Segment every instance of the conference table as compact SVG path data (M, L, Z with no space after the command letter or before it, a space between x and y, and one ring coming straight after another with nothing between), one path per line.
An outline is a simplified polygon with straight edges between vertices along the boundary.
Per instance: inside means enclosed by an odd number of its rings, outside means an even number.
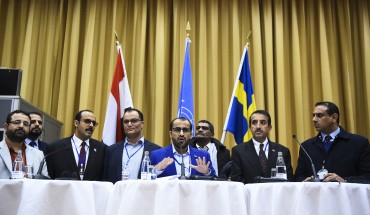
M282 182L278 183L245 184L246 202L248 214L256 214L293 215L297 214L304 215L314 214L357 215L370 215L370 185L366 184L341 183L335 182L320 182L316 183L312 182Z
M151 181L141 180L120 181L115 184L104 182L21 179L23 180L0 180L0 214L57 214L66 215L83 214L111 215L118 214L131 214L135 215L146 214L164 215L169 214L198 214L228 214L232 215L247 214L285 214L352 214L357 215L370 214L370 185L331 182L327 183L313 183L309 182L301 183L278 183L244 184L236 182L220 181L193 181L171 180L155 180Z
M195 214L217 214L230 215L247 214L247 212L244 189L244 185L238 182L218 181L166 180L158 180L152 181L141 180L137 181L131 181L119 182L115 184L108 202L106 215L116 214L139 215L145 215L149 214L158 215L178 215L182 214L186 215Z
M0 214L3 215L59 215L76 215L78 214L85 215L104 214L106 209L107 199L111 192L114 184L107 182L74 181L62 180L44 180L22 179L8 180L0 179Z

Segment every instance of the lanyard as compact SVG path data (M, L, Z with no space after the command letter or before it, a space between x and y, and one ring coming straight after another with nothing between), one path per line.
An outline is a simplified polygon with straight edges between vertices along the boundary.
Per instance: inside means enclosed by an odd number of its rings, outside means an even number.
M127 145L129 143L126 143L124 147L125 148L128 159L126 163L126 167L127 166L131 158L144 146L144 144L140 144L142 145L138 148L140 149L137 149L134 153L130 155L128 154Z
M79 164L84 165L85 165L86 155L87 154L86 152L83 158L83 160L81 157L79 152L78 152L76 144L72 136L71 140L73 141L77 155L78 155L79 161L78 160ZM87 147L87 144L86 145Z

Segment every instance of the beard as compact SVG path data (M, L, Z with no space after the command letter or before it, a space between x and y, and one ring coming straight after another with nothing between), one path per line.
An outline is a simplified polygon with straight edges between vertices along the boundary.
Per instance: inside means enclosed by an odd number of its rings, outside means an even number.
M35 140L41 135L42 131L41 129L34 129L30 131L28 135L29 139L34 140Z
M10 130L9 129L6 131L6 135L11 141L18 142L23 142L26 138L28 134L24 129Z

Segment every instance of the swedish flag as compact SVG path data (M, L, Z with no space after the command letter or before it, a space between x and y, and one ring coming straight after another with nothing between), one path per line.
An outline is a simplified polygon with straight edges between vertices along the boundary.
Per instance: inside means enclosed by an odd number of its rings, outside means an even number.
M227 117L225 123L224 130L233 133L236 143L238 144L251 140L252 136L248 125L250 116L256 109L256 105L251 77L250 70L248 54L248 47L246 46L244 50L243 55L241 60L237 77L236 82L234 86L233 95L231 99Z

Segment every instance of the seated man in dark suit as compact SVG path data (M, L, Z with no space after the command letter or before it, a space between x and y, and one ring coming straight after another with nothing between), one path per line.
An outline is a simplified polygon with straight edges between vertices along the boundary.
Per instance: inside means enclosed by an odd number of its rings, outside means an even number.
M249 122L249 129L251 129L253 138L249 141L233 147L232 152L232 160L231 181L239 181L245 183L253 183L256 176L271 177L271 168L275 168L278 155L278 152L282 152L286 167L287 179L290 181L294 180L293 175L293 170L291 164L291 158L289 149L277 143L272 142L267 138L268 134L272 128L270 115L267 111L261 110L257 110L251 114Z
M74 122L75 132L73 136L59 140L51 144L47 148L47 154L55 152L54 154L50 155L46 158L47 166L49 171L49 175L52 179L64 177L71 177L74 173L78 174L78 180L102 181L104 170L104 158L106 145L101 142L91 138L97 124L95 114L90 110L81 110L76 114Z
M172 140L172 144L164 148L157 150L153 151L150 156L151 162L155 167L157 169L158 177L162 177L176 175L181 175L181 170L182 156L184 161L185 171L185 176L196 175L205 176L203 175L211 176L215 175L215 171L212 165L210 160L210 156L207 152L193 148L194 147L189 147L189 141L191 137L192 126L191 122L187 119L183 117L178 117L170 122L170 129L169 133Z
M313 112L313 122L316 129L319 132L317 136L303 142L302 145L309 155L310 155L315 167L316 172L322 169L327 169L327 174L323 175L323 181L354 182L359 182L368 183L370 180L370 146L367 138L347 132L339 125L339 109L334 103L328 102L317 102ZM295 174L297 181L309 180L313 174L310 160L301 148L299 155L298 162Z
M131 108L126 108L124 114L123 119L123 123L124 133L126 137L124 141L119 142L107 147L105 158L104 180L114 183L122 180L122 171L127 168L128 179L140 179L141 165L144 156L144 152L147 151L151 152L154 150L161 148L161 147L145 139L144 138L142 131L144 124L144 118L142 112L137 109Z
M43 128L43 121L42 116L40 113L36 112L30 112L31 121L30 130L28 137L25 141L27 145L38 149L44 153L45 156L46 152L47 143L42 141L38 139L41 134L42 134Z
M200 120L196 127L195 133L195 137L190 140L189 146L202 150L206 151L210 154L212 165L216 171L216 175L221 176L221 171L225 164L231 160L230 155L230 151L220 142L214 138L214 127L210 121L204 120ZM228 176L223 176L224 178L228 178Z

